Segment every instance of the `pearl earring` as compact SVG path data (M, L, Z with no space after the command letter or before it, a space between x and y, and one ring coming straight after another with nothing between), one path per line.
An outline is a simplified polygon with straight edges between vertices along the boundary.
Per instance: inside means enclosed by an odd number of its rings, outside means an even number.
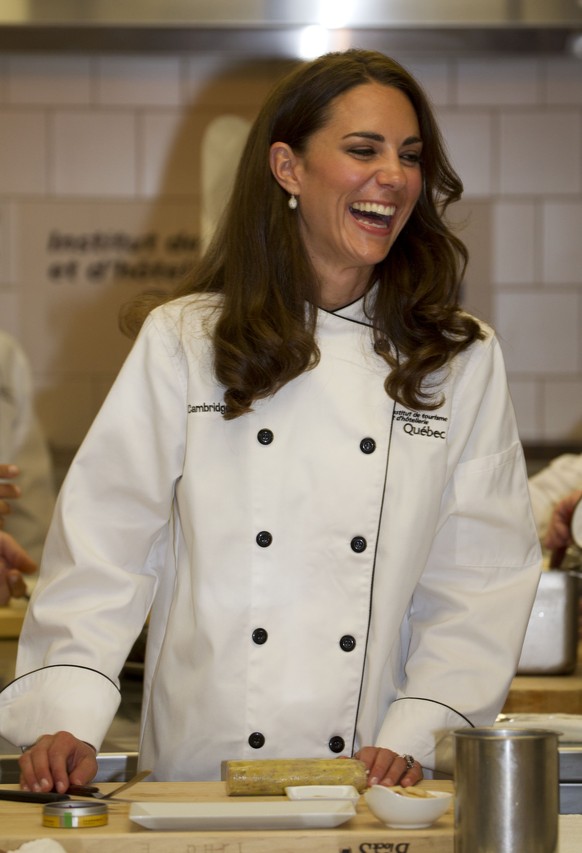
M295 210L297 208L298 204L297 200L295 196L292 193L288 201L288 205L291 210Z

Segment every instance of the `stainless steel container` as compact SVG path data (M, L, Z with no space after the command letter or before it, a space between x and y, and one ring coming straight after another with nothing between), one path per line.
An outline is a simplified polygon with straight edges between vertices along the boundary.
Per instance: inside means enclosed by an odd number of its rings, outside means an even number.
M577 663L578 631L579 574L564 570L550 570L542 572L527 629L517 670L517 674L565 674L573 671Z
M559 779L558 768L558 733L539 729L502 729L488 728L456 730L455 735L455 853L556 853L558 846Z

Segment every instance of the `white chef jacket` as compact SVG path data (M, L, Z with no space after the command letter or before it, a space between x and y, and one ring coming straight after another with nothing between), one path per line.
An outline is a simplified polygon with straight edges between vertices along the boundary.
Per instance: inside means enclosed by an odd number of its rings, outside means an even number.
M44 541L49 525L54 503L54 492L52 468L49 452L36 415L33 402L33 385L29 363L19 344L7 333L0 331L0 462L4 464L17 464L20 469L20 475L16 481L22 492L21 497L11 502L12 513L5 515L3 529L17 539L36 561L40 562Z
M582 454L562 454L554 459L544 468L530 478L529 485L534 517L539 534L542 539L545 537L554 507L558 501L574 491L582 489Z
M39 582L22 631L15 681L0 694L0 732L15 744L29 744L42 733L64 729L99 747L119 703L118 673L151 607L145 670L140 761L158 779L218 779L221 760L284 757L334 757L373 743L413 755L427 768L441 767L439 753L450 728L491 722L501 707L516 666L539 575L540 553L529 501L526 474L499 347L492 333L456 358L442 386L447 400L436 412L416 413L389 399L383 387L387 366L374 352L363 299L335 313L319 311L317 333L321 362L236 420L223 420L223 391L214 378L207 329L216 297L196 296L157 308L147 321L70 470L59 497Z

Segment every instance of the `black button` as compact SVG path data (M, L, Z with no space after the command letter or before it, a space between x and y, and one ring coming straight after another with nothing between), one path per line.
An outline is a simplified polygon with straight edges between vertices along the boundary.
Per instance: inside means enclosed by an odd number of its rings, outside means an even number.
M329 741L328 745L330 750L334 753L341 753L345 748L345 742L343 738L339 736L333 736Z
M258 441L263 445L268 445L273 442L274 437L274 433L269 429L265 428L258 431L257 437Z
M258 749L264 746L265 742L265 738L263 734L259 732L254 732L249 736L248 741L249 745L254 749Z
M257 544L261 547L265 548L269 546L272 542L272 535L267 531L262 531L257 534L256 539Z
M366 539L361 536L355 536L351 541L350 545L353 551L357 553L360 553L366 550L367 544Z
M370 454L374 452L376 448L376 442L371 437L367 437L362 439L360 443L360 447L361 451L365 454Z
M257 644L260 645L264 644L268 638L268 632L262 628L258 628L253 631L252 636L253 641Z
M341 637L339 644L342 650L346 652L350 652L354 650L356 646L356 641L354 637L350 635L345 635Z

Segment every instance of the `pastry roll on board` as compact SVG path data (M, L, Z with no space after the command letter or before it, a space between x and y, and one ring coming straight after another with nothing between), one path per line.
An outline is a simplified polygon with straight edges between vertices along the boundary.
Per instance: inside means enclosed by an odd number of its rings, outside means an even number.
M321 785L351 785L361 792L366 788L367 782L366 764L356 759L336 759L276 759L254 760L230 760L222 762L222 777L226 784L226 793L231 796L247 796L251 795L274 796L285 796L285 787L292 786Z

